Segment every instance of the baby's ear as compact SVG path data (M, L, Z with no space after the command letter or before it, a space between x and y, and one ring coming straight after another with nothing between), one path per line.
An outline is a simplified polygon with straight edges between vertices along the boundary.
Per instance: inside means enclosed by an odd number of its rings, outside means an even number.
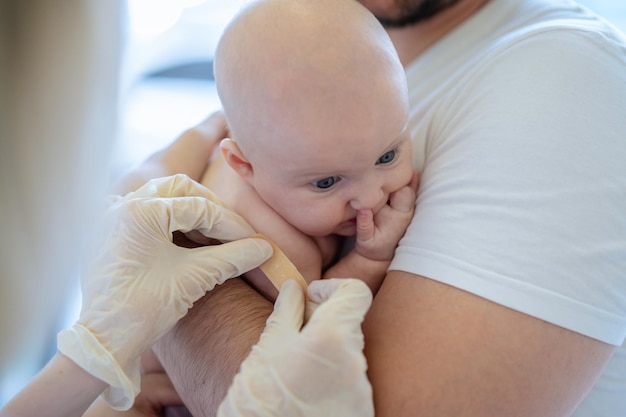
M220 141L220 151L227 164L247 182L251 182L253 175L253 168L235 141L231 139L227 138Z

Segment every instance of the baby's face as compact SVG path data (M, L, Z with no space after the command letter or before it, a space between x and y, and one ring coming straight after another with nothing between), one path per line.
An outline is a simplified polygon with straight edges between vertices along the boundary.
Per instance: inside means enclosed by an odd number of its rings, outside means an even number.
M263 200L288 222L305 234L313 236L336 234L347 236L355 235L357 210L369 210L376 213L387 204L390 194L409 184L413 174L410 139L407 132L408 104L406 77L391 40L372 15L356 3L329 0L310 2L273 1L256 3L228 29L218 48L215 67L216 83L233 136L251 169L246 168L242 174Z
M377 120L364 122L336 135L334 129L327 130L320 122L317 135L306 128L301 136L291 138L280 146L274 146L254 162L254 186L262 199L287 221L302 232L312 236L323 236L331 234L346 236L356 235L356 210L371 210L376 214L388 201L390 194L409 184L413 174L410 138L402 117L383 117L381 122Z

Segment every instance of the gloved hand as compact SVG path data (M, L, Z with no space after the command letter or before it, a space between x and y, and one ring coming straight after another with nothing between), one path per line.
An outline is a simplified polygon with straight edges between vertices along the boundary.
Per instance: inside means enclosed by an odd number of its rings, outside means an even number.
M116 409L128 409L140 390L140 355L184 316L193 303L214 287L259 265L271 256L272 248L266 241L258 239L242 239L254 233L251 227L238 215L222 206L220 201L208 190L183 175L179 175L151 181L137 191L118 199L109 209L106 215L109 225L97 255L87 268L82 278L83 305L78 321L70 328L60 332L58 336L58 350L91 374L110 384L103 397ZM183 232L196 230L208 237L231 242L220 245L189 249L176 246L172 241L172 233L179 230Z
M308 290L310 299L320 305L316 308L307 324L302 328L305 303L301 288L295 281L288 281L284 284L258 343L243 363L218 411L218 417L319 417L346 416L357 417L374 416L372 389L366 374L367 365L363 352L364 341L361 329L361 324L372 300L372 293L364 282L354 279L325 279L311 282Z

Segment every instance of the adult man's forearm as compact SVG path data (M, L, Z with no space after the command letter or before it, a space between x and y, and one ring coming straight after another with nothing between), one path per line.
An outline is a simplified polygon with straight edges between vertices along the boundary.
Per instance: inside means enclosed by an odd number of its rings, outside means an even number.
M184 319L155 345L154 349L175 386L177 391L194 417L215 416L217 410L242 362L248 355L252 346L256 343L265 326L265 322L272 310L272 305L240 279L232 279L213 290L195 304Z

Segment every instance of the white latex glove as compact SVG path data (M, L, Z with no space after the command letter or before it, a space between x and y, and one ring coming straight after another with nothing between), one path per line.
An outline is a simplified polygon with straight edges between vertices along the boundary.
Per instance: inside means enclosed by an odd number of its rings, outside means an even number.
M300 286L293 281L287 281L283 286L275 304L274 310L258 343L243 363L218 411L218 417L321 417L366 417L374 416L372 389L366 374L366 361L363 353L364 341L361 324L372 300L372 293L364 282L354 279L326 279L312 282L309 287L309 297L313 302L323 303L316 308L307 324L302 328L305 303Z
M214 287L263 263L273 253L270 245L262 239L243 239L254 232L240 216L222 206L220 202L208 189L181 175L151 181L137 191L117 200L106 213L108 227L96 257L87 268L82 278L83 305L78 321L70 328L60 332L57 339L59 351L69 357L85 370L108 383L110 387L104 392L104 397L115 409L126 409L131 406L140 389L140 355L184 316L193 303ZM172 232L179 230L183 232L196 230L209 237L224 241L233 241L220 245L189 249L176 246L173 242Z

